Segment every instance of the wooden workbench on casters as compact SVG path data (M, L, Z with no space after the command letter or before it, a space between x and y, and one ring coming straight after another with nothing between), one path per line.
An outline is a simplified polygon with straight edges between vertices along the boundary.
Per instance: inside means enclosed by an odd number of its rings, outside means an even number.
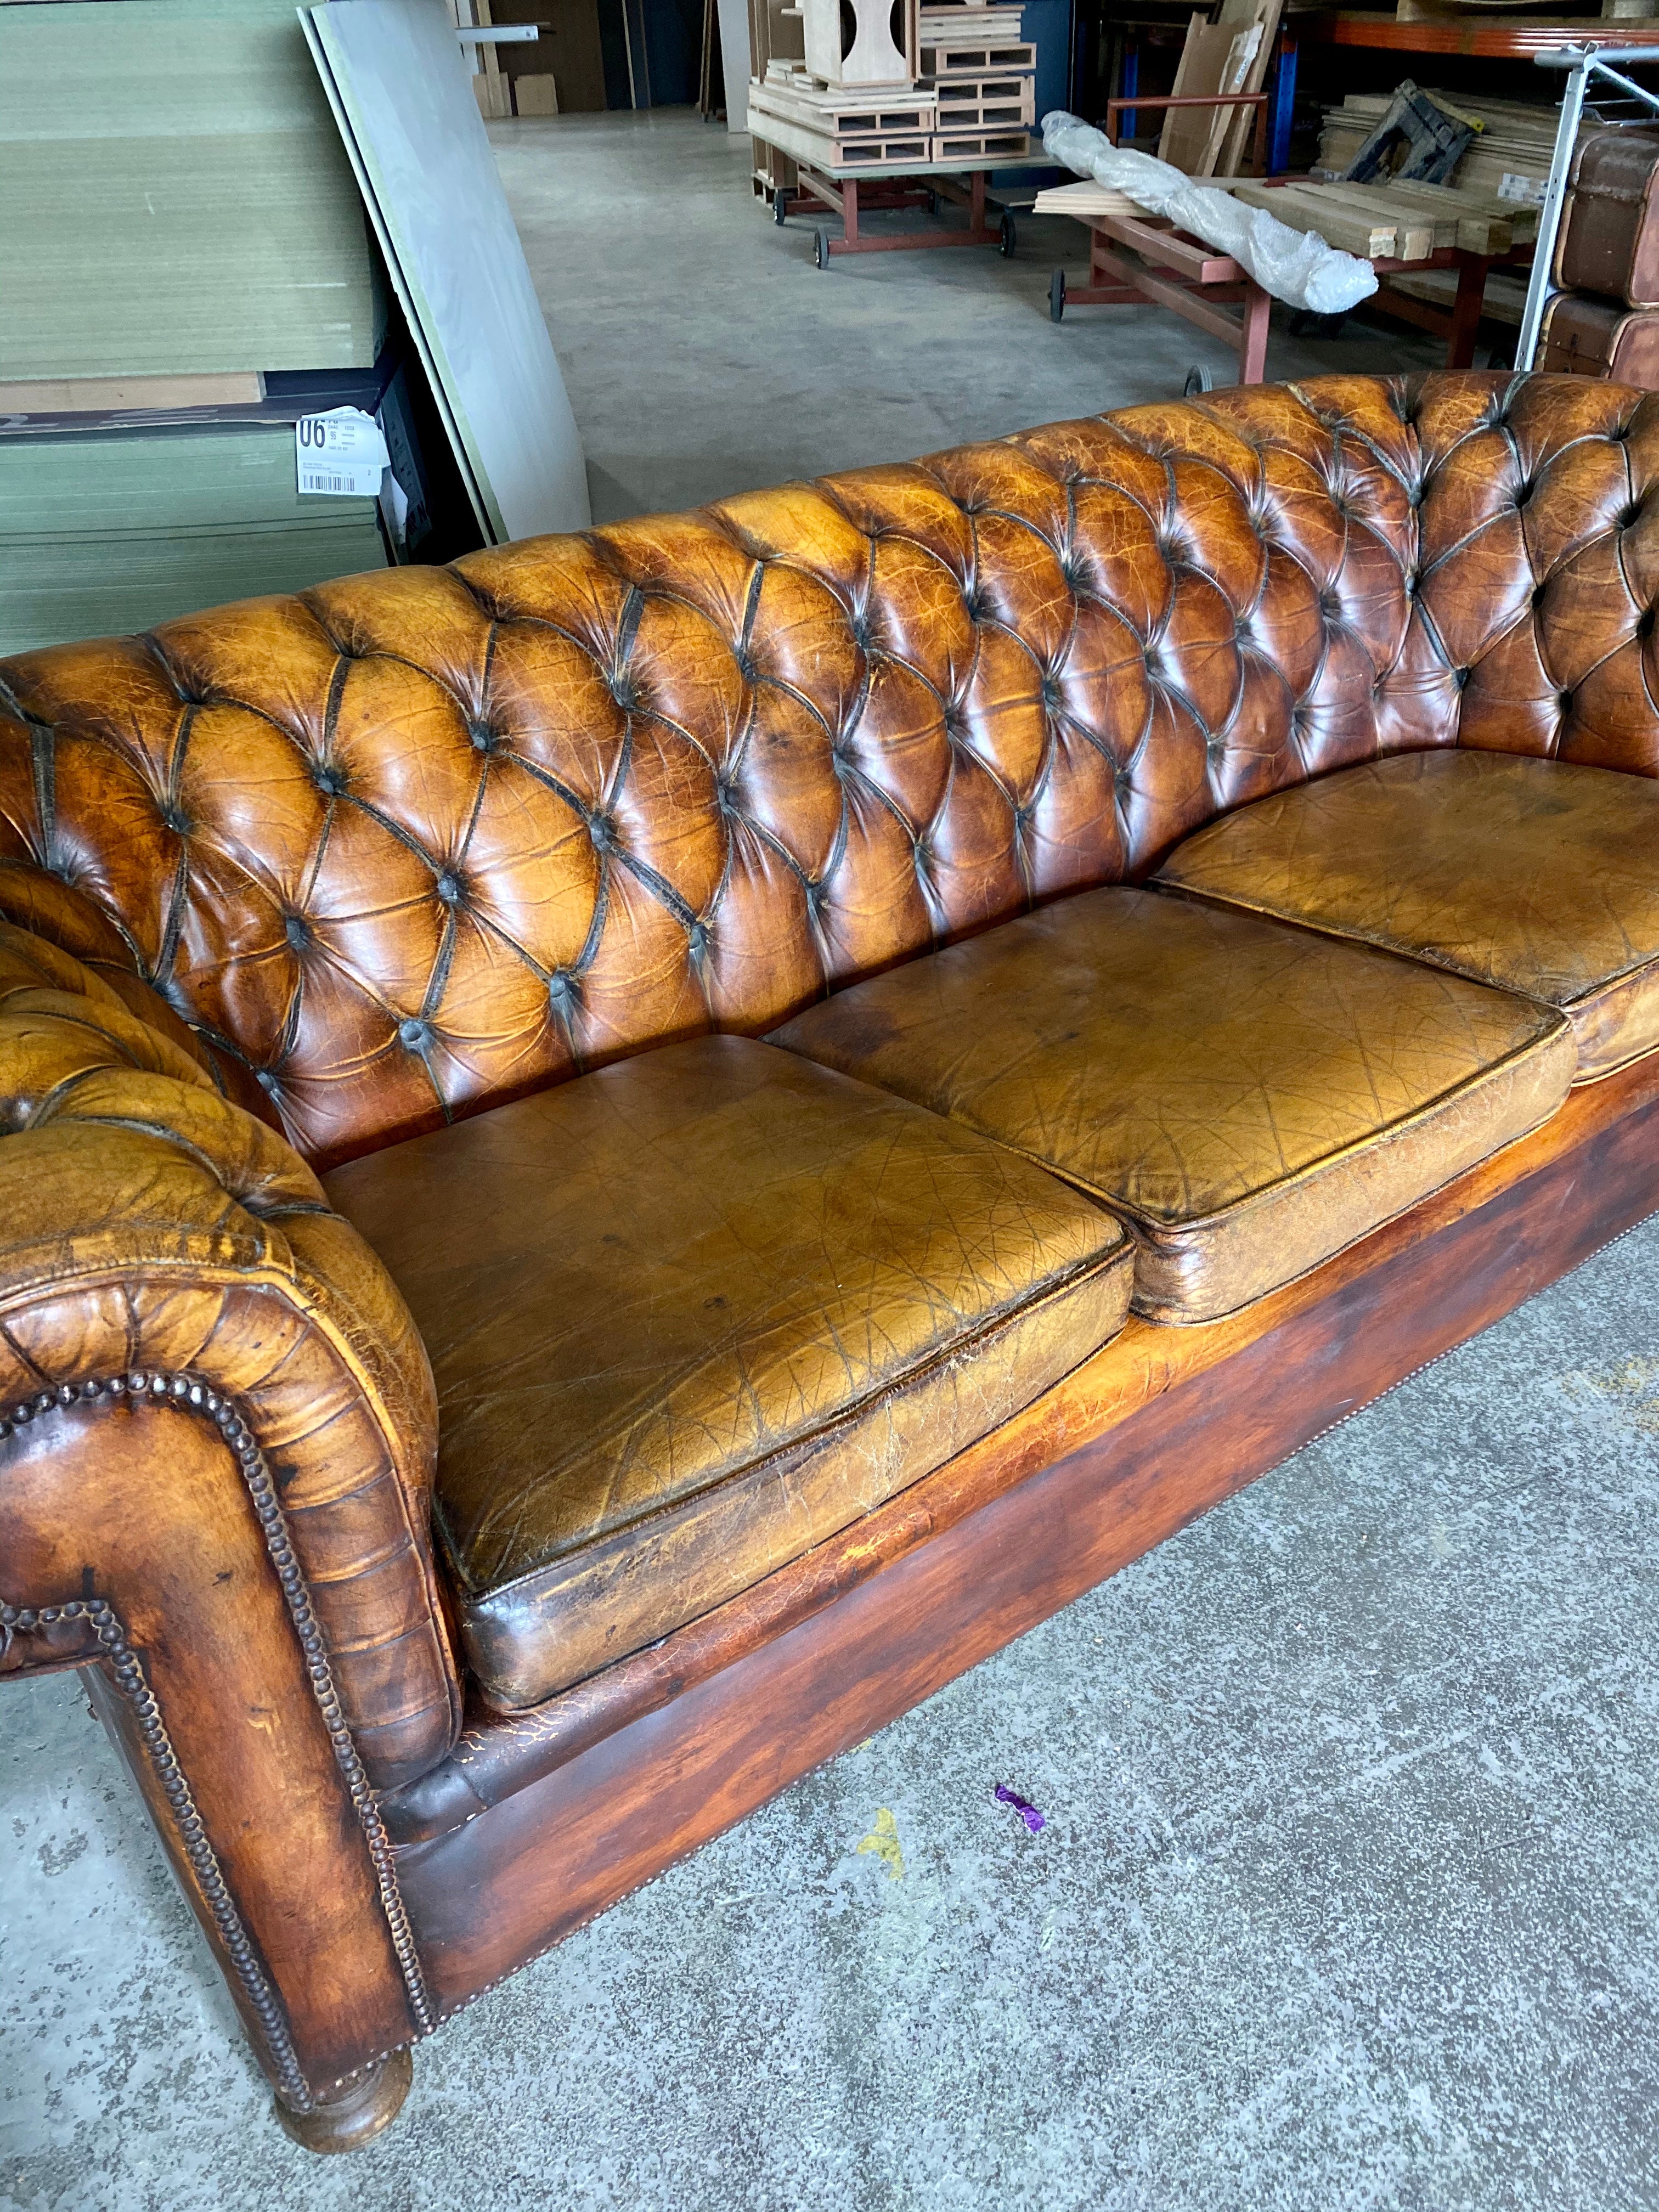
M799 157L797 188L775 187L773 198L775 220L784 225L798 197L809 196L843 221L843 237L833 238L823 226L814 234L817 265L825 267L830 256L964 246L998 246L1006 255L1014 251L1015 228L1012 214L1002 209L994 226L987 222L987 178L993 168L1018 165L1020 156L1002 153L970 161L959 158L947 162L866 168L821 170ZM916 209L934 212L939 198L968 210L968 228L910 231L872 239L860 234L860 218L863 214Z
M1122 212L1079 213L1091 232L1088 285L1069 292L1063 270L1055 270L1050 287L1050 317L1058 322L1068 304L1127 304L1139 301L1164 306L1236 349L1241 385L1263 380L1270 300L1238 263L1157 217ZM1456 295L1449 312L1402 297L1384 282L1387 309L1446 337L1448 370L1472 368L1488 275L1494 267L1526 268L1533 250L1494 233L1486 252L1449 244L1413 253L1365 255L1379 278L1447 269L1457 272ZM1359 186L1310 187L1302 179L1253 179L1252 203L1272 207L1265 194L1296 191L1305 216L1311 195L1328 189L1333 194L1333 216L1318 227L1329 243L1346 246L1344 223L1366 229ZM1388 230L1389 192L1378 188L1376 237ZM1426 244L1436 227L1435 210L1425 207L1420 240Z

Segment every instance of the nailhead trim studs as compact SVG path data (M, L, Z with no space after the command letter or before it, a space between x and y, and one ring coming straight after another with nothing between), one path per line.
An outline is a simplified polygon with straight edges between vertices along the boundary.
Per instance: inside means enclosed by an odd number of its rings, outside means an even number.
M0 1442L40 1416L82 1401L120 1403L123 1400L171 1402L214 1422L239 1465L301 1648L311 1686L365 1838L410 2008L422 2035L430 2033L436 2021L397 1878L394 1856L368 1779L339 1702L323 1637L299 1561L295 1554L269 1463L236 1402L191 1373L134 1370L121 1375L63 1384L5 1408L0 1415ZM266 1982L223 1881L154 1698L114 1613L104 1600L87 1600L37 1613L4 1607L0 1627L22 1629L44 1618L75 1618L100 1607L126 1662L126 1674L110 1644L116 1680L138 1714L144 1742L176 1815L192 1869L210 1904L242 1984L264 2029L281 2073L283 2098L301 2112L313 2106L276 1999Z

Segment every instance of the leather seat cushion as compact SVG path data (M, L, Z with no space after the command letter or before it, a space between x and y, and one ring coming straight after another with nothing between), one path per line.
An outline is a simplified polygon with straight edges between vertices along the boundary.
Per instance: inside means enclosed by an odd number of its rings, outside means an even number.
M1364 946L1155 891L1113 887L1071 897L836 995L773 1033L775 1042L924 1104L1040 1161L1123 1213L1138 1237L1135 1305L1158 1320L1194 1322L1218 1318L1303 1273L1548 1116L1569 1088L1574 1056L1567 1024L1545 1008Z
M453 1576L469 1657L486 1698L506 1710L533 1705L720 1603L862 1515L1003 1421L1112 1337L1128 1310L1133 1253L1119 1222L1082 1195L968 1130L762 1042L718 1036L663 1048L349 1164L326 1178L331 1201L376 1249L409 1304L432 1358L441 1406L434 1517Z
M1608 1074L1659 1044L1659 781L1608 769L1486 750L1449 750L1402 755L1342 770L1224 816L1176 848L1158 879L1198 895L1382 946L1561 1008L1576 1032L1579 1082Z

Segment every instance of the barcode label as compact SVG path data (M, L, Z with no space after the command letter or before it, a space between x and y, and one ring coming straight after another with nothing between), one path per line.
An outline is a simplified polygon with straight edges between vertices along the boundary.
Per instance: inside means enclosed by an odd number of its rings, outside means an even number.
M323 414L300 417L295 428L296 483L300 495L376 497L390 457L383 433L374 419L359 410L344 406Z
M1504 173L1498 189L1498 198L1518 204L1541 206L1546 198L1548 178L1534 178L1516 173Z

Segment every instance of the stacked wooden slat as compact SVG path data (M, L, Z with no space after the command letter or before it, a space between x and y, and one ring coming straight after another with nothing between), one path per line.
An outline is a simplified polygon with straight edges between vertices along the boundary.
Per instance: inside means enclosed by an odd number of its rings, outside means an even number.
M1367 259L1426 260L1434 252L1455 247L1484 254L1503 253L1536 234L1537 211L1457 189L1393 181L1380 185L1340 182L1278 185L1243 179L1225 180L1225 188L1246 204L1263 209L1291 228L1316 232L1330 246Z
M1559 111L1546 105L1429 91L1428 98L1444 101L1463 115L1480 119L1482 125L1447 182L1515 205L1540 205L1553 156ZM1390 94L1349 93L1340 106L1326 109L1320 143L1318 170L1334 177L1342 175L1386 112ZM1580 136L1596 126L1587 122Z

